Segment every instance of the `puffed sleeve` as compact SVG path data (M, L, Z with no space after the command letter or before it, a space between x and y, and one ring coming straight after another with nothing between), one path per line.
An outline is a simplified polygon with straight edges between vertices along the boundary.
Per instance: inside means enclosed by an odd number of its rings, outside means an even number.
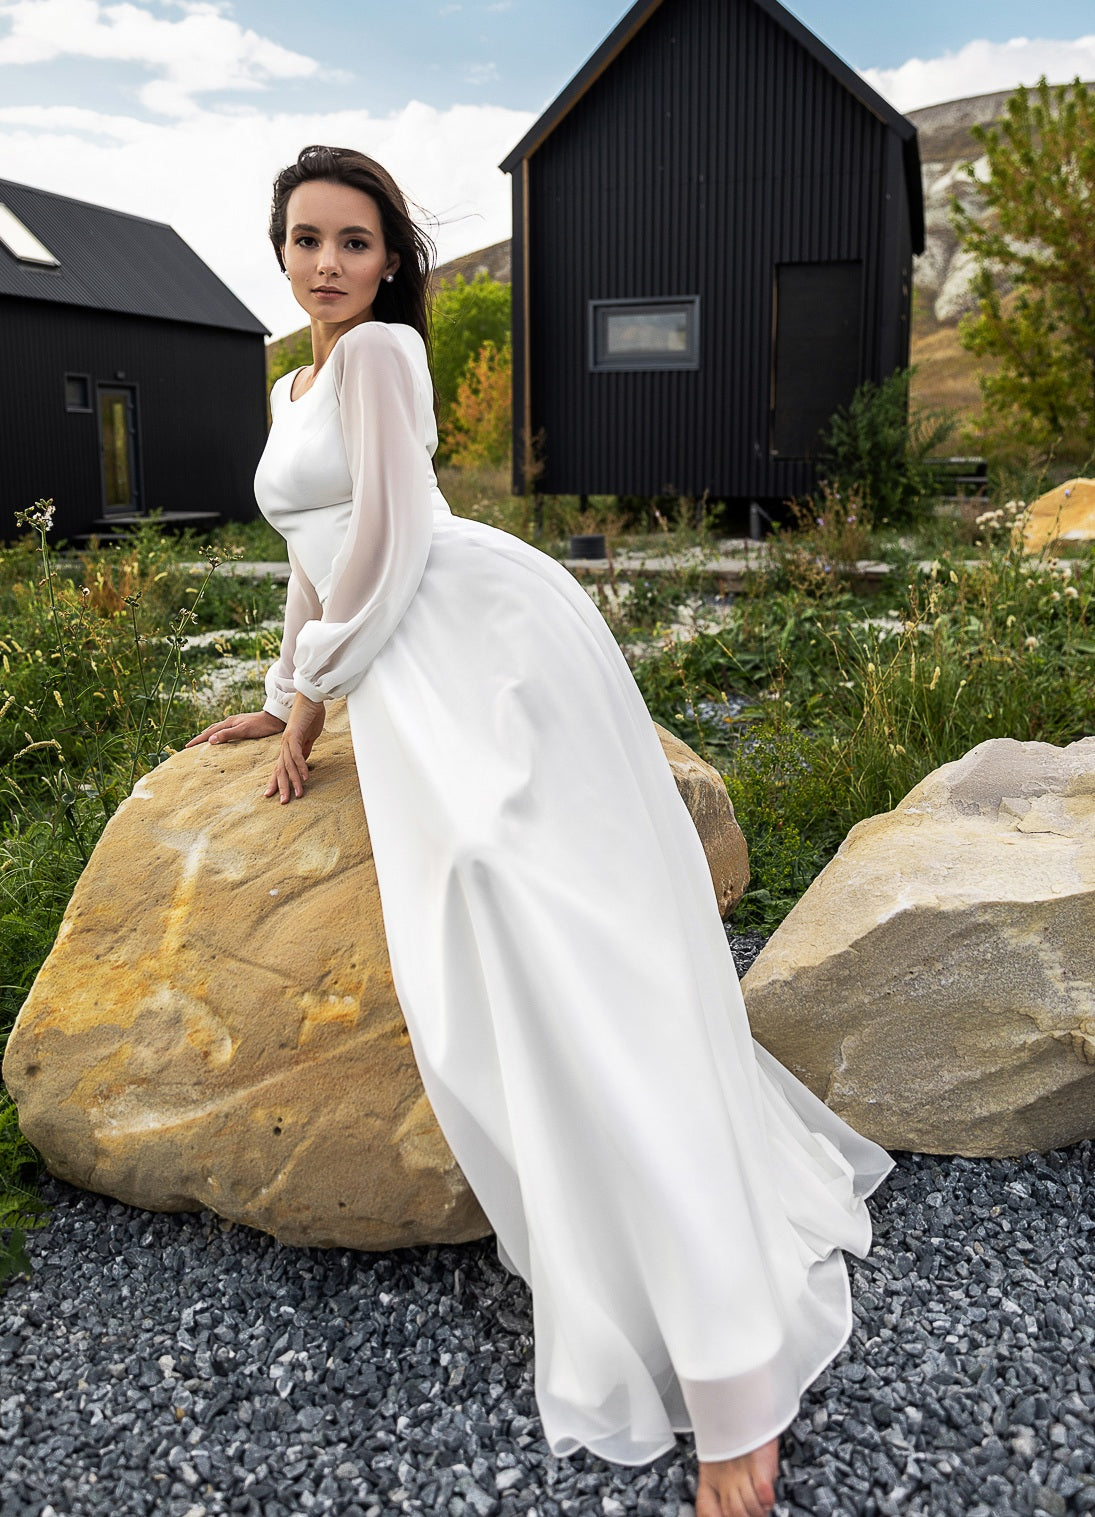
M321 617L307 620L298 628L292 653L294 688L316 702L343 696L355 687L397 626L418 588L432 541L433 519L426 447L416 403L416 380L410 358L396 334L375 320L352 329L337 342L329 360L339 402L342 432L353 488L352 511L346 538L334 560L329 593Z
M288 720L296 691L294 681L296 643L302 627L309 621L322 617L322 606L312 586L302 572L290 548L289 552L290 574L287 590L284 625L279 658L268 670L265 677L266 700L263 709L283 721Z

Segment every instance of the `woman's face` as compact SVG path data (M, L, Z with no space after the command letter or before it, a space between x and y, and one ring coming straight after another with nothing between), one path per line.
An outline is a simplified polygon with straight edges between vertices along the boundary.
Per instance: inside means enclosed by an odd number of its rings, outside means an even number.
M373 305L382 278L398 268L398 255L389 254L384 241L379 208L372 195L337 182L309 181L292 190L287 205L287 240L282 254L296 300L313 321L347 327L371 319Z

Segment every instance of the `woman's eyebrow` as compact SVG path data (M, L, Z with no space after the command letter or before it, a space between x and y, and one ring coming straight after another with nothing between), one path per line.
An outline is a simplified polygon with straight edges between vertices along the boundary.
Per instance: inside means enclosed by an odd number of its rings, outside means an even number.
M338 236L347 235L353 233L363 233L375 236L374 229L363 226L348 226L340 229ZM305 232L318 234L320 229L311 224L300 223L293 225L292 232Z

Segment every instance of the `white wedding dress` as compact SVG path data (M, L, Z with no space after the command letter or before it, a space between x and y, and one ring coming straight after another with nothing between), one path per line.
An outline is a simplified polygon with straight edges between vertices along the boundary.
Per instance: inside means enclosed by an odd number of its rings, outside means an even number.
M432 390L422 341L410 327L367 322L343 335L309 390L293 402L289 375L273 387L273 426L255 483L262 512L288 540L291 569L281 658L267 676L268 710L284 719L297 689L315 700L346 695L354 750L374 852L394 981L426 1091L447 1140L497 1234L499 1257L532 1286L536 1394L546 1436L556 1455L584 1446L611 1462L645 1464L692 1428L701 1459L727 1458L769 1440L794 1419L801 1391L846 1342L852 1320L843 1249L865 1254L871 1230L864 1199L892 1167L885 1152L850 1129L752 1040L702 847L625 659L594 604L562 565L505 532L452 515L434 480Z

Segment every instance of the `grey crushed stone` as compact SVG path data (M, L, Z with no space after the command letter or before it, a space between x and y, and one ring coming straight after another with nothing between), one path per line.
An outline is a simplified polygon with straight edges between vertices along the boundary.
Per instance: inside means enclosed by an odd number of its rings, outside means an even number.
M0 1295L0 1517L128 1517L132 1514L377 1517L396 1512L440 1513L445 1517L625 1517L677 1517L691 1512L695 1464L688 1438L653 1464L630 1470L581 1454L556 1460L543 1442L534 1399L531 1299L523 1282L503 1270L492 1241L372 1255L289 1247L209 1214L149 1214L50 1180L51 1221L27 1243L36 1270ZM992 1162L905 1155L871 1203L876 1243L867 1261L848 1259L856 1317L851 1344L805 1393L798 1418L785 1438L778 1516L998 1517L1095 1512L1095 1145L1084 1143L1059 1153ZM743 970L763 940L735 934L730 940Z

